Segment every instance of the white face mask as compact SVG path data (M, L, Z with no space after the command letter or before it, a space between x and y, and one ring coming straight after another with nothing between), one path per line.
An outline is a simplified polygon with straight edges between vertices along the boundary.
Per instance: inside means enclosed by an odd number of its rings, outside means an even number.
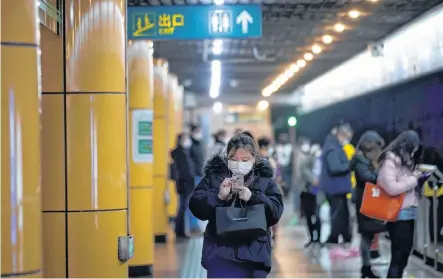
M228 167L230 171L234 174L242 175L246 175L252 170L253 166L253 161L242 162L230 160L228 160Z
M301 147L301 151L305 153L308 153L310 151L310 147L309 144L302 144Z
M191 147L192 143L192 141L188 138L184 140L183 145L184 148L188 148Z
M350 143L351 142L347 139L345 139L344 141L343 139L342 145L345 145Z
M193 134L193 138L196 140L201 140L202 138L203 137L201 133L200 132L198 133Z

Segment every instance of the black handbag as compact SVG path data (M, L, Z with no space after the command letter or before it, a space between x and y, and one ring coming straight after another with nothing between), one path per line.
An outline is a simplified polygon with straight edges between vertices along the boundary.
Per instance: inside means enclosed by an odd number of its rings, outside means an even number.
M235 203L238 197L235 197L233 202L230 207L216 207L216 228L218 236L240 238L254 238L267 235L267 230L268 228L265 213L265 209L264 204L260 204L249 206L235 207Z

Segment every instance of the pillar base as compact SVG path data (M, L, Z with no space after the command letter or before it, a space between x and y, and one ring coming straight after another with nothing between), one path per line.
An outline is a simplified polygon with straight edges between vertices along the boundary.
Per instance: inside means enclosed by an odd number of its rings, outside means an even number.
M153 265L151 264L146 264L148 265L129 266L128 273L128 274L130 278L139 277L143 277L152 276L153 274Z
M167 236L166 234L162 234L160 235L155 235L155 243L166 243L167 241Z

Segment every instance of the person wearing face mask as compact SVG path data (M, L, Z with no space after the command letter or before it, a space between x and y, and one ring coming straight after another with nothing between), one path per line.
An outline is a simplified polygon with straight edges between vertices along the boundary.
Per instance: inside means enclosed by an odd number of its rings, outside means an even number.
M172 150L171 154L177 174L176 185L177 193L179 196L179 206L175 221L175 233L177 238L186 238L187 236L185 232L185 223L192 220L187 220L186 216L191 216L190 214L186 214L188 207L190 197L194 189L194 178L195 174L194 165L192 162L190 154L190 149L192 142L189 136L184 133L180 133L177 138L177 144L176 149Z
M208 153L211 156L221 153L225 150L226 146L226 142L225 144L226 138L226 131L222 129L216 132L213 137L214 139L214 143L211 147Z
M321 224L317 214L318 207L317 204L317 198L318 174L315 169L316 157L316 151L312 149L308 142L303 142L297 155L297 185L300 191L301 210L306 220L307 228L309 233L310 239L305 245L305 248L315 243L320 243Z
M350 214L348 206L348 201L346 195L352 191L349 161L343 149L344 145L350 142L353 134L352 129L349 124L343 123L335 127L333 132L326 137L322 150L322 167L319 184L328 201L330 208L331 231L327 241L330 244L337 244L341 234L345 243L350 243L352 239L352 235L350 223Z
M309 140L302 138L299 141L298 150L296 153L296 159L294 175L294 187L290 190L292 191L293 199L294 212L295 216L291 222L293 225L297 224L298 217L304 217L304 213L303 206L301 202L301 193L305 188L307 184L312 182L312 169L311 163L310 148L311 148ZM300 213L300 216L297 215Z
M384 189L389 196L397 196L404 193L405 194L401 210L396 221L387 223L386 227L389 233L391 244L391 261L388 271L387 278L401 278L406 267L413 245L415 220L417 216L417 208L422 186L429 176L415 169L414 156L418 149L420 144L420 140L418 135L415 131L409 130L399 135L382 153L378 161L380 169L377 181L377 185Z
M226 153L214 155L206 164L204 169L205 175L194 191L190 201L190 209L195 216L203 221L209 221L205 231L201 259L202 265L207 271L207 278L266 278L271 269L272 261L270 227L276 224L280 219L283 212L283 202L281 193L273 178L275 173L268 161L260 156L257 144L248 132L243 132L232 137L228 143ZM218 236L217 233L215 208L232 206L239 207L250 206L264 203L266 221L268 226L268 233L264 236L258 236L251 239ZM244 185L234 189L231 178L233 174L244 175Z

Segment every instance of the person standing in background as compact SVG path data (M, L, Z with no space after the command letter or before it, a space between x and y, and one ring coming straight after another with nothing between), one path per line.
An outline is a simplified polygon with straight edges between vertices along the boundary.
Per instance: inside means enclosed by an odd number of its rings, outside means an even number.
M259 139L258 138L257 144L258 142L259 152L261 157L268 160L271 166L274 170L275 172L277 165L275 161L270 155L270 141L267 137L263 137ZM272 239L275 239L277 232L277 224L271 227L272 231ZM276 182L280 189L280 186L277 181Z
M213 157L211 156L219 154L225 150L226 146L226 131L222 129L222 130L217 131L213 136L214 141L213 146L208 149L208 157Z
M361 274L361 278L379 278L372 272L371 265L370 248L374 240L377 233L385 232L386 228L383 222L368 217L360 213L360 210L363 200L366 183L370 183L375 184L378 176L377 160L384 146L384 141L378 133L374 131L367 131L360 138L357 145L357 153L351 161L350 167L355 173L357 185L353 194L353 201L355 201L358 227L358 231L361 235L360 246L360 252L362 261Z
M281 168L281 172L283 183L282 187L284 188L284 192L289 192L292 188L292 162L293 152L291 143L289 141L289 135L285 133L279 135L279 140L275 147L275 151L278 166ZM299 212L299 198L297 194L297 198L294 198L294 201L298 204L294 204L294 208ZM299 221L295 218L294 222L296 223Z
M185 229L187 221L185 216L191 216L189 209L189 201L195 186L194 181L195 174L194 165L191 160L190 149L192 142L188 135L184 133L180 133L177 138L177 147L171 152L171 156L174 162L174 165L178 175L177 180L176 187L179 197L179 206L175 222L175 230L176 238L187 238L187 233Z
M350 165L345 153L343 150L343 146L349 143L353 135L352 127L348 124L340 124L326 137L324 145L322 149L322 169L320 177L320 185L326 196L330 207L331 232L326 243L333 244L339 243L339 237L341 234L345 243L350 243L352 239L352 233L350 223L350 214L346 195L352 191L350 172Z
M191 137L192 144L190 148L190 153L191 161L193 165L193 168L195 172L194 180L194 184L197 185L200 181L202 179L203 173L204 155L204 151L202 142L202 138L203 138L200 126L193 124L190 125ZM198 219L191 215L190 229L194 232L198 232L200 231Z

